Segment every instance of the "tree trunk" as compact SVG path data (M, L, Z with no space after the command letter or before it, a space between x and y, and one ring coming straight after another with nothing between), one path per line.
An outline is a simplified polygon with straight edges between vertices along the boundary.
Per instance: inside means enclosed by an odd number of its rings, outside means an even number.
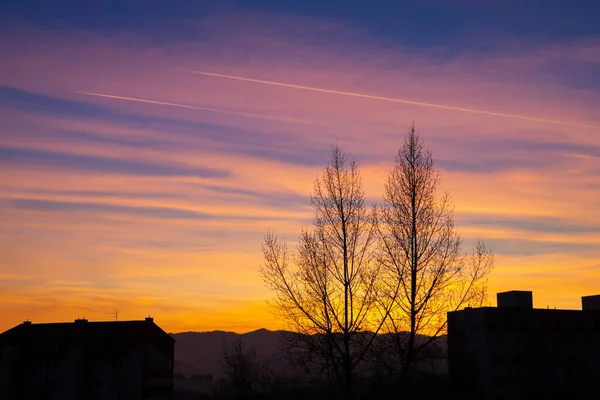
M410 168L412 173L411 182L412 189L411 198L411 249L410 294L410 330L408 344L402 372L402 379L405 384L410 380L410 368L413 360L416 330L416 319L417 315L416 306L418 265L419 261L418 257L417 234L417 212L416 208L417 188L415 149L416 144L412 142L411 155L411 164Z

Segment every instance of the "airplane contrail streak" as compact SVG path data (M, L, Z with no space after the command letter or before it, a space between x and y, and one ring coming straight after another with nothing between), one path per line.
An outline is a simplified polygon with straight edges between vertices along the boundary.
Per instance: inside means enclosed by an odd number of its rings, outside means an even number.
M250 82L289 88L333 94L374 100L414 105L456 111L487 115L538 122L556 124L591 129L600 130L600 126L581 124L565 121L554 120L520 115L495 112L475 109L451 106L439 104L415 101L405 99L385 97L359 93L335 90L273 81L263 80L203 71L191 71L192 73L219 78Z
M281 121L305 124L313 124L312 121L291 118L271 116L267 115L233 111L213 108L174 103L138 98L113 95L81 91L74 91L75 93L105 98L136 102L160 105L197 110L218 113L242 116L247 117Z

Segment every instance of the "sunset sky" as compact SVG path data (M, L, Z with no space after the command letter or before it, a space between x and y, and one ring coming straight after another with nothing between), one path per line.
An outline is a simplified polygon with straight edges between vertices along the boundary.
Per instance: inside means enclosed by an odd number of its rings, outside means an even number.
M478 237L496 254L496 267L490 278L490 293L513 289L533 289L535 307L580 308L580 296L600 293L600 3L596 1L437 0L413 1L119 1L115 2L20 0L0 4L0 332L27 319L37 322L71 320L78 317L106 321L117 308L121 319L140 319L150 314L166 331L209 330L248 330L280 327L265 302L271 297L257 273L262 237L271 228L293 245L302 227L311 224L309 200L314 179L327 163L330 146L338 142L360 167L369 203L381 199L384 181L409 125L414 121L442 173L442 188L452 194L457 225L467 252Z

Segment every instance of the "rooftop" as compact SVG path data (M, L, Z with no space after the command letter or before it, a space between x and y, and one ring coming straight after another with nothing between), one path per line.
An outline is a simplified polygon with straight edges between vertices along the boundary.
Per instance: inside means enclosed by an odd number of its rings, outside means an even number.
M48 323L34 323L30 321L26 321L0 334L0 343L20 343L33 341L38 342L72 342L76 343L106 341L113 343L119 342L125 343L151 341L174 342L173 338L156 324L151 317L144 320L120 321L96 321L92 322L85 319L78 319L72 322Z

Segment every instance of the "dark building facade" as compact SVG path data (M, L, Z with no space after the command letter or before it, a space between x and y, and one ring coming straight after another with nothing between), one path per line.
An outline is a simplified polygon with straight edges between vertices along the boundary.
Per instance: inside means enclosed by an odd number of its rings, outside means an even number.
M35 399L62 400L114 400L171 399L173 388L174 339L153 322L152 317L139 321L90 322L82 318L71 323L49 323L35 324L28 321L0 334L0 400L31 400Z
M582 310L533 309L532 292L514 291L497 294L498 307L467 308L462 310L448 313L448 344L449 372L452 380L463 393L469 394L471 398L490 399L554 399L595 398L600 392L600 296L589 296L582 298Z

